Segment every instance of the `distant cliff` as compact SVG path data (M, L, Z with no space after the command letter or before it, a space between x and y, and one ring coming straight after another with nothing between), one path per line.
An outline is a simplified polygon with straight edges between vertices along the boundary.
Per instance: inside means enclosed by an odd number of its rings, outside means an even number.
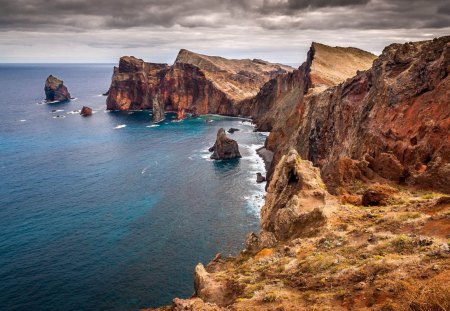
M274 64L260 60L231 60L220 57L202 55L181 49L173 65L147 63L140 59L126 56L120 59L119 67L115 68L107 100L107 109L112 110L147 109L153 109L154 121L159 121L164 118L163 111L170 111L178 112L179 118L183 117L184 113L201 114L214 113L218 114L236 116L241 114L241 102L256 95L263 84L280 74L290 72L294 69L280 64Z

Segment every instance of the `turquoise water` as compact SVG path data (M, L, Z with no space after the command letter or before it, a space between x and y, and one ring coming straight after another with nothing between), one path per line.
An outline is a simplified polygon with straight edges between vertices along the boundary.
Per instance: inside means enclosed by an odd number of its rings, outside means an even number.
M139 308L169 304L174 296L188 297L193 293L193 269L198 262L208 262L217 252L234 253L242 249L246 233L258 228L264 185L255 184L255 173L264 170L264 165L254 151L265 141L262 133L254 133L251 124L237 119L209 116L214 122L205 122L205 117L188 119L178 122L170 119L157 126L152 124L149 112L105 112L105 97L99 95L108 89L113 65L0 65L0 107L2 111L0 118L0 310L135 310ZM243 158L235 161L215 162L208 159L210 154L207 150L214 142L217 129L235 127L241 130L232 135L239 143ZM63 79L75 101L57 104L42 104L44 82L49 73ZM92 117L84 118L71 111L80 109L85 104L95 109Z

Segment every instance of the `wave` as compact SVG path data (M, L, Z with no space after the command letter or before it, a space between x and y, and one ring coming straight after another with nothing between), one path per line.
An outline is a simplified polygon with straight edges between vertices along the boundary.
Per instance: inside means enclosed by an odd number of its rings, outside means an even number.
M127 127L126 126L126 124L122 124L117 126L113 129L119 129Z
M158 126L161 126L157 124L154 124L146 126L148 128L160 127Z
M79 114L80 112L80 110L72 110L74 111L70 111L65 114Z
M48 113L53 113L62 112L65 110L59 109L54 109Z
M54 119L60 118L64 118L67 116L61 115L56 115L58 116L53 116Z
M24 119L20 119L22 120L19 120L19 122L26 122L28 120Z

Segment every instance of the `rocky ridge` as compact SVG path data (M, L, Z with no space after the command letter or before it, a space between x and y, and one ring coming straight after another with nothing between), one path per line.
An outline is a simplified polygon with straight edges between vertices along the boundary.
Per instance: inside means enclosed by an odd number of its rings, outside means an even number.
M108 93L107 104L107 110L128 110L153 109L153 118L156 123L164 118L164 111L170 111L177 112L179 118L183 118L185 113L200 114L212 113L226 115L236 116L241 114L240 103L246 99L255 96L264 83L282 73L291 72L293 68L279 64L274 64L260 60L231 60L215 56L210 56L194 53L184 49L179 52L174 65L148 63L134 57L125 56L120 59L119 66L114 69L111 85Z

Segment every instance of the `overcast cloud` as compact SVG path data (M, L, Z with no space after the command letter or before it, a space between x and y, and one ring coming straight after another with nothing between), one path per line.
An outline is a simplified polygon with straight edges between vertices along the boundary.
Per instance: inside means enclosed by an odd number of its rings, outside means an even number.
M450 35L450 4L448 0L311 0L187 0L183 1L167 0L136 0L132 1L104 0L0 0L0 62L116 62L121 55L133 55L155 62L172 62L180 48L185 48L198 52L237 58L259 58L286 63L302 63L312 40L332 45L355 46L379 54L384 46L390 43L429 39L437 36Z

